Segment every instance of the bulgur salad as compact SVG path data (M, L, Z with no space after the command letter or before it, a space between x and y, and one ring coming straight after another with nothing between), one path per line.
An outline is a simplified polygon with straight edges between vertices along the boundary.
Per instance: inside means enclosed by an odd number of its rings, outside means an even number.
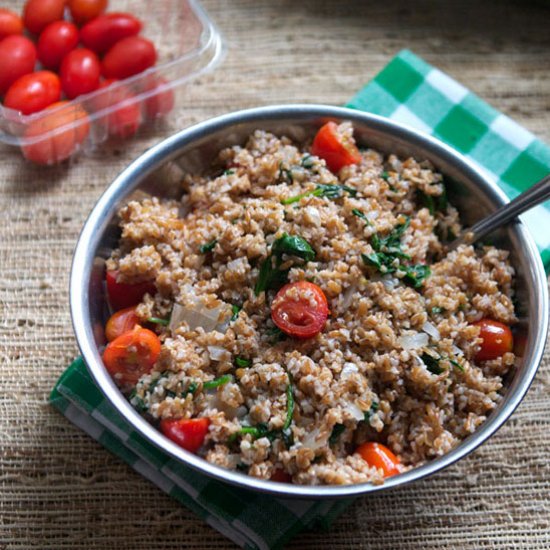
M500 401L504 377L514 364L512 325L517 321L512 300L514 272L503 249L463 245L447 254L444 244L462 231L457 210L447 201L444 178L427 162L356 147L351 123L326 123L311 142L302 145L257 129L244 145L223 149L209 175L184 175L181 201L147 197L127 203L119 212L121 237L107 262L106 287L112 313L104 329L108 343L103 353L104 365L135 408L174 442L212 463L259 478L301 484L383 483L384 479L445 454L478 428Z

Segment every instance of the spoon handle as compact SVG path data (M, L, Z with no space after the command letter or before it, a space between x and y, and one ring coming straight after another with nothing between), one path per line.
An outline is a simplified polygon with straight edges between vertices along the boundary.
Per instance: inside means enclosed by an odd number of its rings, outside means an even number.
M462 235L451 244L449 249L453 249L464 242L471 244L476 241L509 222L513 219L527 210L549 199L550 199L550 173L527 190L505 205L500 208L490 215L476 223L470 228L463 231Z

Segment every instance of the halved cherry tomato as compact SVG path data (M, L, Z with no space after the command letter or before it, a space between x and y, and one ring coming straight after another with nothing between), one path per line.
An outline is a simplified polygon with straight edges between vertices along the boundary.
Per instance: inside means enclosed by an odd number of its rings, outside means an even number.
M116 382L121 385L130 384L136 384L141 376L151 371L160 353L161 347L160 341L156 334L149 330L137 326L119 336L108 344L103 354L103 359L105 366Z
M151 81L146 88L147 91L154 91L156 92L144 101L145 111L145 116L147 120L154 120L162 117L168 114L174 108L175 100L173 90L169 87L167 87L167 81L161 77Z
M124 333L132 330L135 326L140 324L140 320L136 313L136 307L132 306L118 311L111 316L107 322L105 329L105 335L108 341L113 341Z
M99 97L94 99L93 102L96 111L102 110L111 107L113 111L101 119L105 124L111 136L123 139L133 136L138 130L141 123L141 111L140 104L125 86L119 84L111 88L110 93L106 92ZM102 82L99 88L104 89L108 88L113 85L116 81L111 78Z
M284 483L292 483L292 476L288 473L285 471L281 469L276 469L278 470L274 470L270 478L271 481L279 482Z
M11 35L0 41L0 94L5 93L12 83L22 76L32 72L36 62L36 49L33 43L27 37L19 35Z
M142 27L141 21L132 15L126 13L115 12L102 15L90 21L83 26L81 30L81 40L84 46L94 51L100 55L106 52L119 41L128 37L137 35L140 31Z
M383 470L384 477L390 477L400 473L398 466L399 464L399 460L391 450L382 444L374 442L366 442L358 447L355 452L361 456L369 465Z
M65 0L27 0L24 7L23 18L25 26L31 33L38 34L51 22L63 19L65 4Z
M10 35L18 35L22 34L24 27L22 19L15 13L11 11L6 9L0 8L0 40Z
M108 0L69 0L68 4L72 19L78 24L81 25L97 17L107 9Z
M52 164L67 159L87 137L90 126L88 116L85 110L80 105L69 105L67 101L61 101L48 106L45 113L51 110L52 112L31 123L23 137L32 142L22 146L22 152L27 159L40 164ZM39 139L41 135L66 126L66 129L44 139ZM57 111L63 105L67 106Z
M157 55L156 50L152 42L140 36L130 36L119 41L107 52L102 62L102 73L105 78L124 79L142 72L151 67L156 63Z
M325 160L328 168L334 173L338 173L343 166L360 163L361 159L361 155L352 138L342 135L339 131L338 126L335 122L331 121L321 127L315 137L311 149L312 154Z
M301 281L284 285L276 295L271 306L271 316L277 327L290 336L303 339L312 337L321 331L325 324L329 312L327 299L321 288L313 283L306 281Z
M38 57L41 63L46 67L52 69L57 69L66 55L77 47L79 40L79 35L77 27L73 23L66 21L55 21L47 26L40 35L37 45Z
M193 419L178 419L180 420L164 419L160 421L160 431L167 437L176 443L181 447L193 453L197 452L203 444L207 433L210 422L208 418L197 418Z
M101 72L99 59L93 51L83 48L70 51L63 60L60 67L60 75L63 90L68 98L72 99L80 95L94 91L100 86L100 74Z
M107 271L106 276L106 282L110 305L116 310L126 308L138 304L146 293L153 295L156 293L156 289L155 284L151 281L131 284L131 283L118 282L118 271Z
M504 353L512 351L513 347L513 336L511 330L507 325L491 319L485 318L473 324L480 327L479 337L483 339L480 349L475 357L475 361L483 361L495 359L502 356Z
M4 106L12 109L17 110L26 115L40 111L59 100L61 95L61 84L59 78L55 73L48 71L38 71L23 76L14 82L7 91L4 101Z

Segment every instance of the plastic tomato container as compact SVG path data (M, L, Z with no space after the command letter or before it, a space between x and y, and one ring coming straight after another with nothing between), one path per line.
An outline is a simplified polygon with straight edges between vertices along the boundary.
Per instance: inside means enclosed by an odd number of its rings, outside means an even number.
M113 122L113 114L124 108L139 108L141 115L141 126L156 124L156 118L169 115L172 96L176 101L179 88L198 76L212 69L223 60L224 46L220 33L198 1L194 0L159 0L155 2L145 2L141 0L111 1L107 12L128 12L139 18L144 24L140 35L154 42L158 55L157 64L146 71L105 88L76 98L65 105L28 115L0 106L0 142L20 147L27 158L30 151L39 149L47 158L47 164L54 164L80 153L89 154L95 150L96 146L110 138ZM17 7L10 4L10 9L24 8L22 0ZM77 116L84 109L88 116ZM79 144L68 149L67 145L75 142ZM155 109L157 99L161 106ZM52 116L57 122L52 125Z

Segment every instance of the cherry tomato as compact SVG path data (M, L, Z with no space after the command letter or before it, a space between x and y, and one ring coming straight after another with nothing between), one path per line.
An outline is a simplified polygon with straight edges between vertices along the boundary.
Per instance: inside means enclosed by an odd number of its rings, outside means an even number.
M123 139L133 136L138 130L141 123L141 111L140 104L125 86L118 84L112 88L111 92L105 92L99 97L93 100L94 108L98 111L110 107L115 110L102 118L111 136ZM100 89L106 89L113 85L116 81L112 79L101 82Z
M22 152L27 159L40 164L51 164L65 160L71 155L86 138L89 132L89 121L87 113L80 105L68 105L69 101L61 101L51 105L44 111L44 115L30 124L23 137L27 140L36 141L22 146ZM66 126L64 130L39 140L42 135ZM56 110L63 105L67 105L64 109ZM51 115L47 112L51 110Z
M106 10L108 2L107 0L69 0L68 4L72 19L78 24L81 25L97 17Z
M142 25L141 21L130 14L114 12L102 15L84 25L81 30L81 38L83 45L99 54L105 53L119 41L125 38L136 35L140 32Z
M312 337L321 331L325 324L329 312L327 298L320 287L310 282L302 281L284 285L276 295L271 306L271 316L277 327L290 336L303 339Z
M132 306L118 311L111 316L107 322L105 329L105 335L108 341L112 341L124 333L132 330L136 326L140 324L140 320L136 313L136 307Z
M11 11L6 9L0 8L0 41L4 38L10 35L18 35L22 34L24 28L22 19L15 13Z
M59 100L61 95L61 86L59 78L55 73L48 71L39 71L22 76L11 85L6 94L4 101L4 106L21 112L26 115L40 111Z
M292 483L292 478L290 474L289 474L285 471L281 469L276 469L278 470L274 470L270 478L271 481L279 482L284 483Z
M174 107L175 100L173 90L167 86L166 80L162 78L156 78L146 87L147 91L154 91L155 93L144 100L145 116L147 120L154 120L164 116L171 112Z
M151 371L160 353L161 347L160 341L156 334L149 330L138 326L133 329L122 334L109 343L103 352L103 359L105 366L116 382L121 385L131 384L135 385L141 376Z
M102 73L105 78L124 79L142 72L151 67L156 63L157 55L154 45L148 40L139 36L131 36L118 41L107 53L102 62Z
M60 74L63 91L69 99L94 91L100 86L100 63L98 57L93 51L84 48L72 50L63 60L60 69Z
M106 276L106 282L110 305L116 310L126 308L138 304L146 293L153 295L156 293L156 287L152 281L131 284L129 283L117 282L118 275L118 271L107 271Z
M473 324L480 327L479 337L483 339L480 349L475 357L475 361L483 361L495 359L502 356L504 353L512 351L513 347L513 338L511 330L507 325L494 320L485 318Z
M168 438L176 443L181 447L195 454L203 444L207 433L210 422L208 418L196 418L194 419L178 419L180 420L165 419L161 420L159 427L161 432Z
M65 0L27 0L24 7L23 18L25 26L32 34L39 34L51 22L63 19L65 4Z
M360 163L361 158L360 154L353 140L339 133L338 126L335 122L330 121L321 127L317 133L314 139L311 150L312 154L325 160L328 168L334 173L338 173L343 166Z
M57 69L66 55L77 47L79 40L79 35L77 27L73 24L67 21L55 21L47 26L41 33L37 44L38 58L45 67L52 69Z
M18 35L12 35L7 37L0 42L0 94L5 93L12 83L22 76L32 72L34 68L36 60L36 50L34 45L28 38Z
M390 449L380 443L370 442L366 442L358 447L355 452L359 454L369 465L383 470L384 477L390 477L400 473L398 466L399 464L399 460Z

